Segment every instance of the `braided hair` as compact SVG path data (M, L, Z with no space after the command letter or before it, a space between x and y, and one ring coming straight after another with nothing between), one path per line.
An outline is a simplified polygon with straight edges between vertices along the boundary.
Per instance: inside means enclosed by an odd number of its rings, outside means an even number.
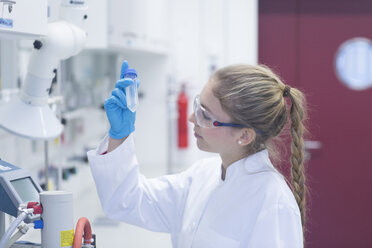
M273 150L271 140L279 135L282 131L290 118L290 131L292 139L291 144L291 154L290 158L291 168L291 188L300 210L303 232L305 234L306 210L306 194L307 190L305 182L304 155L304 140L303 135L306 130L303 123L306 119L306 101L302 92L283 83L281 79L267 67L263 65L233 65L217 70L212 76L212 80L216 80L216 85L213 90L214 95L218 98L224 111L229 114L233 122L254 128L257 134L255 140L247 146L247 154L253 154L267 147L271 154ZM291 101L285 101L287 97ZM288 110L290 104L290 110Z

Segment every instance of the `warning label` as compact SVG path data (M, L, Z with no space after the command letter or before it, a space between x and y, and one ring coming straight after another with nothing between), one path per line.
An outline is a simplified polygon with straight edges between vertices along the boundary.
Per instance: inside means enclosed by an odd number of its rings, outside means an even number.
M61 247L71 247L73 244L74 234L74 230L66 230L68 231L63 231L59 232L61 233Z

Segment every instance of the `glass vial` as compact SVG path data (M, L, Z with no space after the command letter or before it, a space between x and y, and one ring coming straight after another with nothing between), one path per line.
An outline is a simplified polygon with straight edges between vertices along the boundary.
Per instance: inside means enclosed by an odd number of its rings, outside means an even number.
M129 78L133 80L133 84L129 85L131 86L126 87L126 95L127 105L128 109L134 112L136 111L138 103L138 98L137 79L137 73L135 69L127 69L124 73L124 79Z

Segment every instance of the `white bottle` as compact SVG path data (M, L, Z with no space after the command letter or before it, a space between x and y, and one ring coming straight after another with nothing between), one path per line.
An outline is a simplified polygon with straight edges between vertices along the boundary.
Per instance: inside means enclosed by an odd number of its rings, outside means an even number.
M126 69L124 73L124 79L129 78L133 80L133 84L127 87L126 88L126 94L127 106L130 111L135 112L137 108L138 100L137 80L137 73L135 69Z

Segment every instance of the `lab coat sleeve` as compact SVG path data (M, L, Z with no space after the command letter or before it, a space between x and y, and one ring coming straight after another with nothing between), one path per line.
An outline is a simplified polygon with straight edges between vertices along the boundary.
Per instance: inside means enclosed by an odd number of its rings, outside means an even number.
M100 155L107 149L108 143L108 137L105 138L97 149L88 152L88 158L90 163L91 169L103 210L107 216L113 219L122 221L139 226L153 231L173 233L180 226L189 184L188 172L174 175L163 176L155 179L146 179L139 171L137 160L135 154L135 148L132 135L130 135L127 140L113 151L104 155Z
M293 209L287 206L279 205L276 206L261 212L258 217L257 221L249 240L247 247L252 248L260 247L261 248L303 248L303 236L302 231L301 218L297 212Z

